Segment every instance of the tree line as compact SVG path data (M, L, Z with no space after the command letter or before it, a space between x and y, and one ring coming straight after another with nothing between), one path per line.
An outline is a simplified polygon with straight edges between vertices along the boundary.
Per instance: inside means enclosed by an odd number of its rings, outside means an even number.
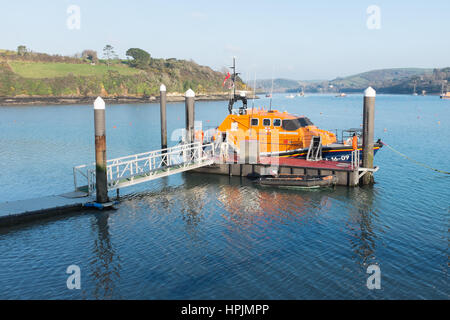
M0 52L0 57L11 60L16 60L40 62L51 62L74 63L83 63L98 64L100 61L108 65L108 66L115 62L126 63L132 67L142 69L144 70L150 68L151 56L149 52L139 48L131 48L127 50L125 54L127 58L126 60L120 59L113 46L107 43L103 49L102 61L99 59L97 51L90 49L84 49L81 53L77 53L72 56L65 56L56 54L54 55L43 53L34 52L24 45L18 45L16 52L5 50L4 52Z

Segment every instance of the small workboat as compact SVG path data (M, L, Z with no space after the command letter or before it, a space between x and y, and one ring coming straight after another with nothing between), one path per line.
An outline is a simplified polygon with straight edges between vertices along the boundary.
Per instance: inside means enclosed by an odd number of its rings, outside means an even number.
M259 177L254 180L255 183L262 186L280 187L289 188L314 188L327 187L334 186L337 182L337 177L334 175L321 175L313 176L305 175L283 174L277 175L264 175Z

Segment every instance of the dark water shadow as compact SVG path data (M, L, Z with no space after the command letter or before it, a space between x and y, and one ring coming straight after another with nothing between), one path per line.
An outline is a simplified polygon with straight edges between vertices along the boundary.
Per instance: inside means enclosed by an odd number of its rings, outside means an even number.
M381 237L380 233L384 233L386 227L380 220L380 214L377 203L377 190L372 186L363 186L355 188L339 188L331 196L341 201L348 203L348 214L344 231L347 235L353 252L353 258L361 268L377 262L376 255L377 245Z
M87 296L92 296L96 299L115 299L120 298L120 294L118 284L120 279L121 259L116 253L116 251L111 241L111 235L109 229L108 220L111 212L105 211L96 213L91 220L91 228L94 236L93 241L93 252L90 262L89 260L90 276L94 283L93 292Z

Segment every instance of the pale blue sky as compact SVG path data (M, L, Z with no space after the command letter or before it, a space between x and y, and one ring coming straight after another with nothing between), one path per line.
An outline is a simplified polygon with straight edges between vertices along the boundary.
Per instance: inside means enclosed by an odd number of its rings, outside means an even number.
M88 48L101 52L105 44L112 44L123 58L129 47L140 47L150 52L153 57L192 59L201 64L210 66L217 70L230 65L232 56L237 55L238 67L245 77L253 79L255 73L258 78L283 77L297 79L329 79L374 69L397 67L450 67L450 42L447 34L450 29L450 0L411 1L396 0L312 1L214 1L171 1L57 0L25 1L17 0L2 3L0 25L0 48L14 49L22 43L34 51L64 54L73 54ZM369 5L378 5L381 10L381 30L369 30L366 25L367 15L366 10ZM73 4L81 7L81 30L69 30L66 25L68 6Z

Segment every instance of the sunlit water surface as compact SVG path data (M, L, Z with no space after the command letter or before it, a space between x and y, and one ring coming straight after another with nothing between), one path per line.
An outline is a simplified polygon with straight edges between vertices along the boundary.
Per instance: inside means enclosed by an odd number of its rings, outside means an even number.
M411 299L449 298L449 222L450 176L437 173L408 161L384 147L374 159L379 167L375 186L350 189L343 187L318 191L298 191L257 188L244 178L188 173L173 176L122 190L123 198L116 211L85 211L15 227L0 229L0 298L89 299L102 298L153 299ZM0 202L64 193L73 189L72 166L94 161L93 116L92 106L26 106L22 107L0 107ZM431 97L379 95L376 102L376 136L412 158L449 172L450 102ZM110 158L159 148L159 104L137 104L107 106L107 153ZM322 95L310 95L304 98L287 99L282 95L274 95L274 108L308 116L321 129L359 127L362 121L362 95L352 95L344 98ZM196 120L202 120L205 127L218 125L227 113L226 102L196 102ZM184 126L184 103L168 104L169 133ZM366 268L372 264L380 265L381 272L381 290L368 290ZM81 290L68 290L66 268L74 264L81 268ZM267 98L254 101L256 106L269 106Z

